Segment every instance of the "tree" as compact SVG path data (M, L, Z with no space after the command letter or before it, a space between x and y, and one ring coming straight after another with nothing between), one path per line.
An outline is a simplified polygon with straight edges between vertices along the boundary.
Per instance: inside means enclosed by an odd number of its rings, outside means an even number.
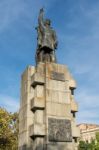
M80 141L79 145L78 150L93 150L93 145L90 145L92 144L84 141Z
M96 135L96 139L95 150L99 150L99 132L97 132Z
M99 150L99 132L97 132L96 135L96 139L92 139L90 143L84 141L80 141L79 144L78 150Z
M2 108L0 108L0 150L17 150L18 148L18 113L13 113L13 114L8 112L6 109Z

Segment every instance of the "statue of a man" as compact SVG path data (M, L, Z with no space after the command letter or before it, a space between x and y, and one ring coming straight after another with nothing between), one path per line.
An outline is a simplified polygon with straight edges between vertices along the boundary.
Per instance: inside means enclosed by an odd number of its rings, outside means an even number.
M38 38L38 43L37 48L37 50L38 48L37 53L41 53L41 58L42 60L44 56L47 51L47 55L49 53L50 58L51 57L50 61L53 62L57 61L56 60L55 54L55 50L57 47L57 43L58 45L56 34L55 32L50 25L51 25L51 21L48 19L44 20L43 14L44 16L44 12L43 8L41 9L40 10L38 20L38 27L36 28L38 33L38 37L37 40Z

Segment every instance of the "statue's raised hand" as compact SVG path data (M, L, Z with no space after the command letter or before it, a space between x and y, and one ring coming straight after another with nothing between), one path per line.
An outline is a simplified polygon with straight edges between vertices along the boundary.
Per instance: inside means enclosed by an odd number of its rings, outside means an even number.
M41 13L45 11L44 10L42 7L40 10Z

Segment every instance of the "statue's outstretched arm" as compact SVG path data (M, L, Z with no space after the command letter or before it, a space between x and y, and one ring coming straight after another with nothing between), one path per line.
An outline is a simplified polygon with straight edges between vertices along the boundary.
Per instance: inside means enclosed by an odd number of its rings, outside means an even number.
M38 23L41 30L44 29L44 21L43 17L44 13L44 9L42 9L44 8L40 9L38 20Z

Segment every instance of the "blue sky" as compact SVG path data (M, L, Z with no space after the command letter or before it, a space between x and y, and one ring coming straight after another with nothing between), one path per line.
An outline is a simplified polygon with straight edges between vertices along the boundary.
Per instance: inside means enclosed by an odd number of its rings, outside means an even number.
M83 122L94 123L99 123L99 70L98 72L99 64L99 0L27 0L1 0L0 3L0 106L5 107L12 112L16 111L19 107L20 91L20 79L21 73L25 70L26 66L31 65L35 65L35 60L34 60L36 45L36 33L35 28L37 25L37 19L40 7L45 7L46 16L52 20L52 27L56 30L58 38L59 43L57 53L58 63L65 64L67 65L76 81L77 81L77 88L75 92L75 99L79 104L79 111L77 114L77 122L79 123Z

